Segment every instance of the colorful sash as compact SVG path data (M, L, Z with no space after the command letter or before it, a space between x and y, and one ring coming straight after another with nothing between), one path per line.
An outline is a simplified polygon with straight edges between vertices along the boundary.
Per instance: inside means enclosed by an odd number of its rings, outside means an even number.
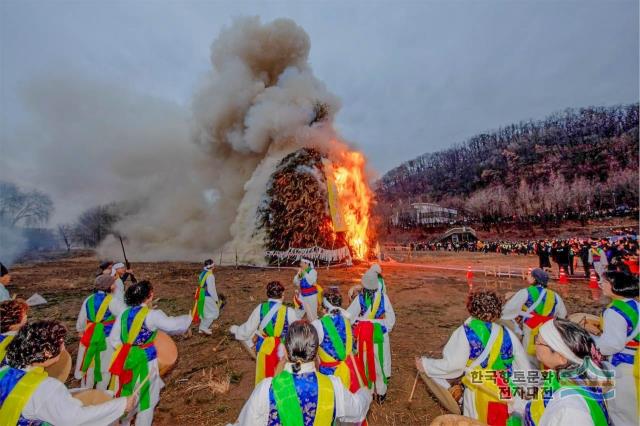
M540 390L536 398L526 404L524 415L524 426L536 426L540 424L540 420L545 410L554 395L557 391L580 395L586 403L590 415L595 426L605 426L610 425L607 408L602 396L601 388L585 387L574 384L560 384L557 377L557 373L553 371L548 371L548 375L545 379L543 387Z
M359 294L359 299L361 314L362 315L366 314L368 319L383 319L385 313L383 299L383 295L382 291L376 291L373 301L368 297L367 297L362 293Z
M353 336L350 322L340 315L325 315L321 320L324 332L324 337L320 344L318 353L320 360L320 372L327 375L334 375L340 379L346 388L353 392L357 391L361 387L357 376L365 377L365 373L361 364L357 363L355 358L352 354L353 346Z
M199 284L194 297L195 302L192 311L193 324L199 324L204 315L204 310L205 300L207 296L211 296L207 289L207 280L210 275L213 275L212 271L209 270L200 272L199 280Z
M146 379L149 374L148 362L152 360L145 350L154 348L153 344L156 334L155 330L143 343L136 342L143 329L145 319L149 312L148 306L128 308L121 316L121 343L115 349L109 370L113 376L110 389L114 391L115 385L113 377L118 376L118 389L116 393L116 397L132 395L136 384ZM140 390L140 399L139 406L141 411L150 407L150 384L147 380ZM133 319L129 320L133 313Z
M534 339L539 331L539 327L552 318L556 308L556 294L551 290L538 286L530 286L527 288L528 298L526 302L522 307L524 319L524 323L531 331L529 340L526 343L526 350L529 355L535 355L535 348Z
M467 363L467 370L462 382L472 391L475 405L479 420L490 425L506 425L509 418L507 400L511 398L512 392L512 386L505 378L505 371L510 372L513 361L513 349L510 336L503 326L485 322L473 318L464 324L464 328L470 348L470 358Z
M261 333L256 344L257 359L255 383L256 385L266 377L273 377L279 360L278 353L278 348L282 340L282 335L286 324L287 306L280 305L275 314L271 315L262 330L257 330ZM274 302L266 302L261 305L261 311L260 315L262 323L274 306Z
M329 377L317 372L295 376L288 371L284 371L273 378L270 391L278 416L281 426L319 426L332 425L335 417L335 399L333 386Z
M81 366L81 371L86 374L93 363L94 381L96 384L102 381L101 353L107 349L106 337L110 330L106 331L104 327L109 326L110 329L115 320L114 316L108 311L109 305L113 297L104 293L94 293L86 302L85 306L87 313L87 326L79 343L86 348ZM96 313L96 305L99 306Z
M300 293L304 296L310 296L318 293L317 285L313 284L309 284L304 276L304 275L309 273L312 269L313 268L308 267L304 272L304 273L299 275L300 281Z
M0 424L5 425L17 425L21 418L21 413L35 391L39 386L48 376L42 367L36 367L27 372L6 366L0 370Z
M378 360L385 385L388 380L384 372L384 351L383 347L384 341L384 332L381 324L368 321L359 321L356 325L353 332L357 343L358 361L364 365L365 375L367 385L371 388L375 383L377 376L375 365L375 351L374 347L377 347L378 353Z
M4 360L8 346L14 338L16 336L12 335L0 335L0 365Z

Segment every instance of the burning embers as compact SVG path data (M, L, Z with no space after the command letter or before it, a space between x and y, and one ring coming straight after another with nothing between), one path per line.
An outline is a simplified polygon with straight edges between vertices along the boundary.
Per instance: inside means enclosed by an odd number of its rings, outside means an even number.
M302 248L319 247L327 249L335 249L348 246L354 259L365 259L368 254L370 245L369 224L371 193L365 178L365 160L361 153L352 151L342 151L334 162L321 155L319 151L308 148L303 148L285 157L280 163L272 175L267 188L267 198L259 210L259 226L266 230L266 245L269 250L282 251L292 248Z

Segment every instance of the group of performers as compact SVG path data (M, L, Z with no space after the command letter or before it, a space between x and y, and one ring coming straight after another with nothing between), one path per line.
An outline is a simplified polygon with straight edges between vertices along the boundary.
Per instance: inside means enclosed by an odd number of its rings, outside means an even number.
M389 335L395 324L395 313L387 295L380 265L374 264L363 276L361 290L353 299L347 309L342 308L343 299L337 287L322 289L317 282L318 276L312 261L303 258L293 280L295 292L293 309L284 304L285 287L278 281L268 283L266 289L267 300L256 307L244 324L231 326L230 331L248 350L255 351L256 361L255 389L242 410L237 425L330 425L338 421L342 424L364 424L373 395L381 405L386 397L388 380L391 376L391 356Z
M599 327L566 321L567 310L561 296L547 287L549 275L537 268L529 276L529 286L515 293L506 303L494 291L470 291L467 302L469 317L455 330L444 347L441 358L417 357L416 369L439 386L461 396L464 415L490 425L531 425L552 426L568 424L625 426L638 424L639 328L638 313L638 278L618 270L605 274L604 294L613 300L602 313ZM58 362L66 351L64 343L67 331L59 321L27 322L28 306L21 300L8 300L0 303L0 424L106 425L121 424L152 425L153 413L163 387L160 342L165 335L186 334L194 323L202 335L210 335L212 323L219 317L224 298L216 290L213 261L207 259L200 274L190 314L172 317L153 306L154 290L150 281L138 281L123 263L101 263L92 294L82 302L76 325L80 340L74 374L83 389L96 389L110 396L99 403L83 405L76 390L68 390L62 381L48 376L47 368ZM395 315L379 265L373 264L361 277L361 285L346 304L337 286L324 289L318 284L318 274L311 261L303 258L293 279L294 303L284 303L285 286L277 280L266 284L266 300L255 307L246 322L228 330L256 358L255 387L237 419L237 425L305 425L364 424L372 400L384 404L391 375L390 335L395 325ZM3 266L3 278L10 274ZM460 378L461 384L450 384Z
M613 300L604 310L598 326L588 323L578 324L565 319L567 311L562 298L547 287L549 277L545 271L535 268L529 277L530 285L512 296L503 306L502 300L494 291L477 291L469 294L467 307L470 317L455 330L443 350L443 356L439 359L425 357L415 358L418 370L440 386L454 394L459 388L448 381L462 378L463 391L462 402L464 415L490 425L526 425L557 426L570 424L602 426L606 425L623 426L637 425L640 402L638 398L640 328L638 318L638 278L623 271L612 271L605 274L604 294Z

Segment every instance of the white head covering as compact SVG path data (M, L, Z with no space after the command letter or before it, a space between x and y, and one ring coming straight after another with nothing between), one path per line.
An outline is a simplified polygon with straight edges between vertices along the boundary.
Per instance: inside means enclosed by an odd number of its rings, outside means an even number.
M308 259L304 258L301 258L300 261L308 264L310 268L314 269L314 265L312 261Z
M560 354L573 364L581 365L583 363L583 359L579 358L565 343L555 325L553 319L544 323L539 330L539 334L551 349Z
M378 289L379 284L378 281L378 276L376 272L370 269L362 276L361 280L363 287L370 290L374 290Z
M115 263L112 267L111 274L111 276L115 276L116 274L116 270L119 269L124 268L126 267L124 263L118 262L119 263Z
M212 264L204 266L204 270L208 271L215 268L215 263L212 263Z

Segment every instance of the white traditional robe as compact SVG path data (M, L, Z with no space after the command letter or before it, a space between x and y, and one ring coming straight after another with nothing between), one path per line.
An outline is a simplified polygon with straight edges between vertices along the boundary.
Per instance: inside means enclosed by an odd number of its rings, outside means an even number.
M318 293L311 295L307 296L303 296L300 290L299 297L300 301L302 302L303 308L307 315L307 319L310 321L315 321L318 317L317 311L318 307ZM317 285L317 272L315 268L311 268L310 272L303 271L303 277L299 277L297 272L293 279L293 283L300 289L300 284L302 278L305 278L307 283L310 285Z
M160 330L165 332L170 335L183 334L189 329L192 319L190 314L173 317L167 316L162 310L150 309L144 321L144 326L151 331ZM160 391L164 387L164 383L159 373L158 361L157 358L148 363L150 378L150 407L143 411L137 413L136 422L136 426L151 426L153 419L153 412L160 399ZM109 344L115 348L121 343L121 319L122 313L117 318L108 339ZM130 420L135 413L133 413L129 417ZM120 424L128 424L128 421Z
M522 344L526 349L532 337L532 330L523 323L520 327L514 320L519 317L523 316L525 312L521 309L528 299L528 292L527 287L518 291L504 304L501 319L505 321L513 321L516 328L521 334L521 340ZM554 317L559 318L566 318L567 314L567 310L563 300L557 292L555 292L556 305ZM533 355L528 357L533 365L539 365L539 361Z
M470 348L463 324L454 331L449 340L443 349L443 358L437 359L422 357L422 363L424 370L428 376L433 378L445 388L450 387L446 379L455 379L464 375L467 371L467 365L470 355ZM531 370L531 366L525 350L515 334L512 331L505 327L511 339L513 350L513 362L512 367L514 371L526 371ZM478 415L475 405L474 391L466 387L463 396L463 407L465 416L477 419Z
M83 360L86 349L83 345L79 344L74 376L76 379L81 380L81 388L93 388L95 384L96 389L106 390L111 376L109 372L109 366L114 349L109 342L107 335L107 346L106 350L102 352L100 357L103 380L99 383L94 383L93 365L89 367L85 375L81 370ZM88 296L82 303L76 324L76 329L78 333L84 333L87 325L87 316L86 303L90 296ZM109 304L109 311L117 318L127 307L125 303L114 297Z
M335 418L342 422L349 423L361 422L366 417L372 398L368 389L363 388L354 394L344 387L339 378L332 376L328 376L333 386L335 399ZM266 426L269 421L270 405L269 390L272 382L272 378L266 378L258 384L245 404L241 412L236 425L243 426ZM311 362L301 365L300 373L307 373L315 371L315 364ZM292 372L290 362L285 365L285 371Z
M246 322L239 326L234 324L230 328L230 332L234 335L236 339L249 348L254 348L253 337L261 333L260 324L261 323L260 316L262 303L254 309ZM289 325L299 319L294 309L287 307L287 324ZM278 349L278 354L280 360L285 356L285 351L284 347L281 343ZM268 299L269 302L274 302L282 306L282 299Z
M114 283L115 287L112 293L113 297L119 300L124 304L125 302L124 298L125 292L125 287L124 283L120 277L116 277L116 279Z
M375 390L378 395L382 395L386 394L387 386L384 382L382 371L387 378L391 377L391 355L389 333L392 331L396 321L395 313L389 298L386 293L382 294L385 312L385 319L369 319L366 312L361 315L361 310L359 297L354 298L347 310L349 316L356 320L351 320L353 325L360 321L368 321L374 323L378 323L384 326L387 330L384 334L383 349L384 365L380 366L379 361L378 348L374 345L374 355L376 367L376 377ZM377 293L381 291L381 287L378 287Z
M594 424L584 399L578 395L569 396L565 395L559 396L557 391L545 409L539 421L539 426L565 426L569 425L582 426L602 426Z
M610 362L606 362L606 366L611 370L615 371L615 397L607 401L610 416L615 426L638 425L637 397L637 386L636 379L633 374L633 364L621 363L614 367ZM592 336L601 353L606 356L610 356L620 352L634 356L636 351L625 348L626 343L634 336L627 336L627 324L625 320L619 313L612 309L606 309L603 313L603 333L599 336ZM622 299L626 302L630 299Z
M29 420L36 420L43 421L56 426L92 426L109 425L116 421L123 415L126 408L126 398L118 398L99 405L91 406L83 406L80 400L73 398L71 392L58 379L46 378L36 389L22 411L22 416ZM25 371L30 370L26 367Z
M0 302L7 301L12 299L10 294L9 292L4 285L0 283Z
M209 331L211 325L219 316L219 301L216 288L215 277L213 273L210 273L206 279L205 288L209 295L205 297L203 317L200 319L199 330L204 331Z

